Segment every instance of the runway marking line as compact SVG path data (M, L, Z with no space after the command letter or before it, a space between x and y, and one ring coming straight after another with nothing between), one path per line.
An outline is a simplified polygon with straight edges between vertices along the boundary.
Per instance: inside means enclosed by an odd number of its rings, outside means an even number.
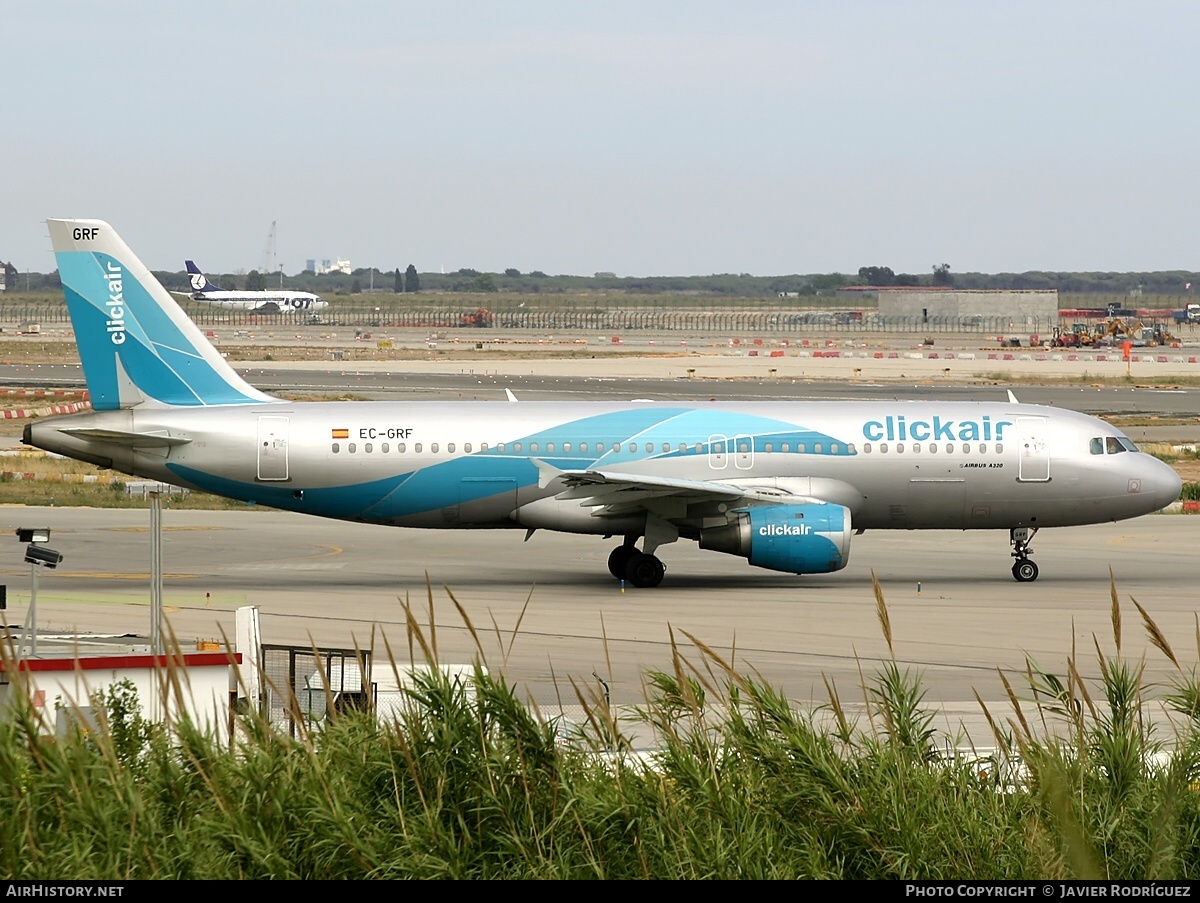
M248 604L246 593L230 592L215 593L205 600L194 591L190 593L170 593L164 599L164 607L173 612L209 609L219 611ZM77 605L129 605L143 607L151 605L149 599L142 595L128 595L112 596L100 594L47 594L42 590L39 594L39 603L51 603ZM26 593L21 604L28 604Z
M139 573L119 574L96 572L58 572L54 574L54 579L65 578L105 579L122 580L149 580L151 575L147 573ZM163 574L164 579L198 579L213 576L209 574L179 573ZM19 574L24 572L10 569L0 570L0 574Z
M200 526L165 526L162 528L163 532L207 531L228 531L236 529L232 527L216 526L212 525L206 526L202 525ZM149 527L138 527L117 527L101 528L114 532L128 532L145 533L150 531Z

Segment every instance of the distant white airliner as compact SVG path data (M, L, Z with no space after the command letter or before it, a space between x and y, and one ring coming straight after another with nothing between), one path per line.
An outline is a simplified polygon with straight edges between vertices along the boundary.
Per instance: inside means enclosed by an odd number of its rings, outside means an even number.
M611 576L643 589L659 585L666 570L655 551L682 538L784 574L826 574L847 566L852 535L867 530L1007 530L1016 581L1029 582L1039 576L1029 545L1038 529L1122 520L1160 510L1180 496L1181 477L1106 422L1066 409L1004 401L764 401L755 402L501 401L295 401L266 395L242 379L105 221L50 219L48 225L94 411L32 421L23 431L29 445L126 473L276 508L353 522L442 529L508 528L623 537L607 558ZM954 552L945 536L930 546L933 563ZM396 555L410 554L399 539Z
M185 266L193 291L189 293L175 293L199 302L223 308L252 311L260 313L277 313L285 311L317 311L327 307L329 303L314 293L280 290L244 291L225 290L210 282L192 260L185 260Z

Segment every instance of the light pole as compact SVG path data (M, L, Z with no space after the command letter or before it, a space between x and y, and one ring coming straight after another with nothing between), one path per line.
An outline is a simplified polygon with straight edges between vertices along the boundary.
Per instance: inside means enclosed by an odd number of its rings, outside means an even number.
M39 573L42 567L56 568L63 559L62 553L38 544L49 541L50 528L18 528L15 532L20 542L29 543L23 560L31 565L31 588L30 605L18 654L18 659L24 658L27 640L30 647L30 656L37 656L37 646L36 602Z
M149 493L151 505L151 652L155 655L163 655L162 620L163 615L162 598L162 529L161 492L153 491Z

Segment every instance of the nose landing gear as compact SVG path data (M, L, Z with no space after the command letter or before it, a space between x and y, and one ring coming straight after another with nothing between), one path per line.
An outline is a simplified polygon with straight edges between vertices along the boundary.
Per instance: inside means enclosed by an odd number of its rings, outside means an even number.
M1037 579L1039 573L1038 566L1028 557L1031 553L1030 544L1039 529L1035 527L1019 527L1010 529L1010 541L1013 546L1012 556L1015 560L1012 570L1013 578L1019 582L1031 582Z

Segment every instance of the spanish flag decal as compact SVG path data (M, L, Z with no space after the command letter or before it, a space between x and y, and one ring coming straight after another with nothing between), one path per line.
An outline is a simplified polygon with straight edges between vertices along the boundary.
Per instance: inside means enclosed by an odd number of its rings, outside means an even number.
M349 433L348 429L332 429L332 439L345 439L349 438Z

